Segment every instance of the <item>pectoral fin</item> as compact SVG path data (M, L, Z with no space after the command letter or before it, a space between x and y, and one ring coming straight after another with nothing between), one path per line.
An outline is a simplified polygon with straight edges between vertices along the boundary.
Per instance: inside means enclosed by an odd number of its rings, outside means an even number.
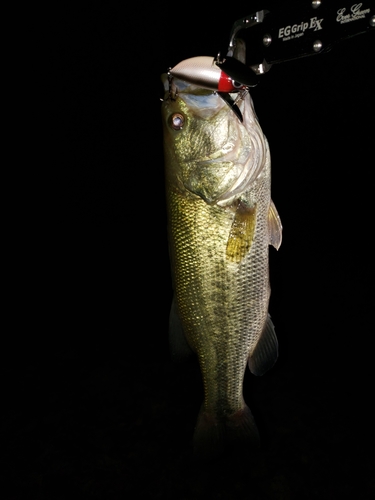
M278 343L273 324L269 315L262 333L254 350L248 360L248 365L250 370L254 375L259 376L263 375L267 371L274 365L278 357Z
M268 217L268 221L270 237L270 240L269 244L273 246L278 250L281 244L282 240L282 227L281 220L278 213L276 208L272 200L269 208Z
M229 261L239 263L249 251L254 238L256 223L256 205L249 207L240 201L237 206L234 218L227 243L226 251L226 255Z

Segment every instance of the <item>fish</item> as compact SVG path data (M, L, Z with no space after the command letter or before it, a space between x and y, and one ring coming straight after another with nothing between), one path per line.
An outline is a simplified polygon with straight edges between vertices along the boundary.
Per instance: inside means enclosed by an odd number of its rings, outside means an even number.
M169 341L172 358L179 362L193 353L197 357L202 378L204 398L196 421L193 438L193 450L195 457L206 458L220 455L233 447L249 447L257 450L260 445L259 431L252 413L243 396L243 385L247 366L254 375L261 376L273 366L278 356L278 343L274 326L268 311L270 295L269 264L269 244L278 249L282 239L282 223L271 197L271 162L269 144L261 128L248 90L230 95L241 111L242 121L219 93L165 73L161 77L164 87L164 95L161 106L169 251L173 293L169 322Z

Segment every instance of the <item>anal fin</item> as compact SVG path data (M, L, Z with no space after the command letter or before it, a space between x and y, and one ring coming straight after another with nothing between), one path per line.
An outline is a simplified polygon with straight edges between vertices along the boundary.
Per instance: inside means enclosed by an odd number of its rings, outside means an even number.
M251 372L256 376L260 376L267 372L275 363L278 357L278 342L270 315L268 313L268 317L262 333L253 351L248 360L248 365Z

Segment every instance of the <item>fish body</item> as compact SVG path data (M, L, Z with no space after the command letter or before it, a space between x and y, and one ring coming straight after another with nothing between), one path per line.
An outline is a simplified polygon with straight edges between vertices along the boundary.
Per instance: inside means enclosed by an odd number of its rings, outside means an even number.
M278 348L274 328L268 312L270 293L268 255L270 243L278 248L281 243L281 222L271 198L271 167L269 147L257 120L250 95L246 92L241 99L242 122L218 94L176 79L172 81L173 93L166 74L164 78L166 91L162 106L166 189L170 255L174 294L170 318L170 340L172 354L178 359L188 350L195 352L198 358L204 387L204 400L197 420L194 437L194 448L198 454L208 456L222 452L228 444L245 440L258 447L259 436L253 417L243 398L243 382L247 364L254 375L261 375L276 363Z

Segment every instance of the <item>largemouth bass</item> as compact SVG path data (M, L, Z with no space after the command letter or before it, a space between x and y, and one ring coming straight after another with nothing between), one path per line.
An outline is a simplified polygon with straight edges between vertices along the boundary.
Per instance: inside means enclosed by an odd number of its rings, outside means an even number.
M172 355L178 358L185 355L187 349L193 351L198 357L204 388L204 399L197 421L194 434L194 449L196 453L206 456L222 452L227 447L247 439L253 446L259 446L259 434L251 412L243 398L243 382L247 364L254 375L261 375L274 365L278 355L278 343L268 309L270 293L268 255L270 243L278 250L281 243L282 226L277 211L271 199L271 168L269 146L258 122L249 93L243 91L237 104L243 117L243 122L217 93L182 81L167 75L161 75L165 88L162 110L170 256L174 294L170 317L170 342Z

